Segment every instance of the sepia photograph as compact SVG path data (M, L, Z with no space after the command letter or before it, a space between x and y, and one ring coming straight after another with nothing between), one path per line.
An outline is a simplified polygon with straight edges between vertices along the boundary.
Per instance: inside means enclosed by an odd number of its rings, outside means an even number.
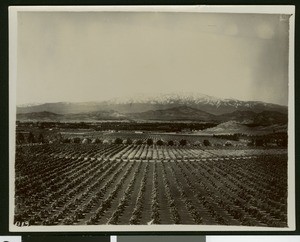
M187 6L75 7L32 7L9 7L9 21L10 145L10 231L32 232L47 231L242 231L295 230L294 85L294 6Z

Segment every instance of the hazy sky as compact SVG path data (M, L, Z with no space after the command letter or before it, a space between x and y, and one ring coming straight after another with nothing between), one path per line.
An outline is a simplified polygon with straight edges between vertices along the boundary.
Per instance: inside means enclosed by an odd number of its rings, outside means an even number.
M130 96L137 93L197 92L218 97L233 98L244 100L258 100L287 105L288 91L288 20L279 15L261 14L170 13L156 12L140 13L132 12L18 12L17 103L73 101L97 101L122 96Z

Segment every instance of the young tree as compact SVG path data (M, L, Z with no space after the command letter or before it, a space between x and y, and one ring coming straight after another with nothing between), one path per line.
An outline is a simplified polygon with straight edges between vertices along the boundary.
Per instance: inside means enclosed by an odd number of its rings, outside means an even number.
M27 138L28 143L35 143L35 141L36 143L35 138L32 132L30 132Z
M258 146L264 146L265 143L263 139L259 138L255 140L255 145Z
M23 134L21 133L17 133L17 135L16 140L17 144L21 144L25 143L25 138Z
M169 140L168 143L169 146L173 146L174 145L174 141L173 140Z
M225 144L225 146L232 146L232 143L230 141L226 141Z
M205 139L204 141L203 139L203 145L206 146L210 146L211 144L209 140Z
M96 138L95 143L97 144L101 144L102 142L103 141L98 138Z
M138 140L137 139L136 144L139 145L143 144L143 141L142 140Z
M179 146L183 146L187 145L187 140L183 139L181 140L180 140L179 144L181 145Z
M45 141L44 137L42 133L40 133L38 138L38 142L41 143L45 143Z
M57 139L61 144L63 141L63 137L61 133L58 133L57 135Z
M158 140L156 143L158 146L162 146L164 143L162 140Z
M116 138L115 140L115 144L122 144L123 140L120 138Z
M153 144L153 139L149 138L147 140L147 145L149 145L149 146Z
M71 143L71 139L69 138L65 138L65 140L64 138L62 142L65 143Z
M277 141L277 145L280 147L287 147L288 143L287 137L284 137L278 140Z
M248 146L252 146L251 147L255 145L255 140L253 139L252 138L250 142L248 142Z
M127 137L126 144L128 144L129 145L133 143L132 139L128 138Z
M91 143L91 139L87 138L85 138L82 140L82 144L87 144Z
M80 143L81 141L82 140L78 137L75 137L73 140L74 143Z

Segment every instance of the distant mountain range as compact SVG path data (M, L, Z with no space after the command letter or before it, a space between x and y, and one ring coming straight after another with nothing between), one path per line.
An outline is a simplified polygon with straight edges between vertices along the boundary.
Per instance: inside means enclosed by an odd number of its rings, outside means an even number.
M72 114L109 111L113 110L121 114L143 113L149 111L166 110L185 106L205 112L209 114L218 115L230 113L237 111L249 111L257 113L264 111L275 111L287 114L287 107L275 104L267 103L256 101L242 101L234 99L223 99L196 93L170 93L172 94L152 95L139 95L127 98L120 98L99 102L88 102L76 103L64 102L50 103L27 105L17 106L17 113L47 112L51 112L57 114Z
M245 124L254 124L263 126L277 124L287 124L287 107L269 103L249 101L249 102L232 99L220 99L200 94L168 94L170 95L151 96L140 96L133 98L117 99L101 102L68 103L64 102L27 105L17 106L17 120L24 121L90 121L113 120L127 120L148 121L152 120L159 121L192 121L215 122L219 123L231 121L236 121Z
M258 113L247 111L237 111L223 115L215 115L186 106L182 106L180 107L163 110L150 111L138 113L122 114L112 110L110 111L103 111L72 114L57 114L45 111L41 112L23 113L17 114L17 120L22 121L75 121L79 122L84 121L118 120L152 121L192 121L211 122L220 123L230 121L235 121L244 124L251 124L263 126L277 124L287 124L287 116L286 114L274 111L265 111Z

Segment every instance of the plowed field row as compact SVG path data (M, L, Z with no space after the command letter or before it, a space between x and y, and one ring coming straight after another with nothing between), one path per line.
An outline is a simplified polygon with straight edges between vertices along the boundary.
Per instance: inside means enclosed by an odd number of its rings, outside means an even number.
M15 225L26 221L31 225L79 225L120 224L124 225L133 224L178 224L235 225L279 227L287 226L287 156L283 150L232 150L228 151L213 149L208 150L192 147L187 147L147 145L112 145L50 144L38 146L25 146L17 148L15 170L16 174L15 189Z

